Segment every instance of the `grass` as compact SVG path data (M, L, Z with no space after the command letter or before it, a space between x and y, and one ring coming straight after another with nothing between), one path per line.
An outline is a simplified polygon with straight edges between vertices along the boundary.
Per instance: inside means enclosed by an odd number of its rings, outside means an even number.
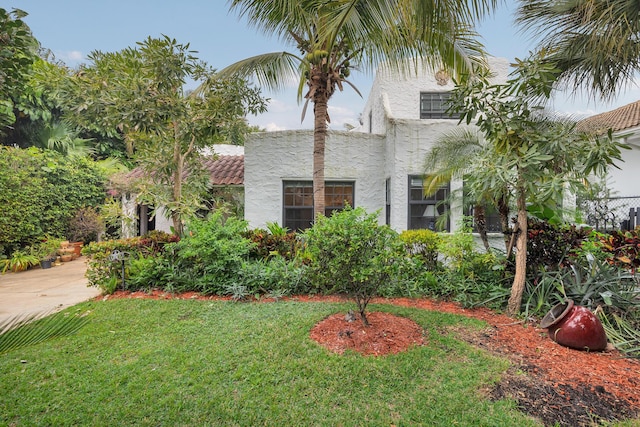
M443 332L445 326L456 324L471 328L482 326L481 322L449 314L389 306L371 306L370 311L381 310L409 317L424 327L429 344L397 355L381 357L366 357L353 353L340 356L325 350L308 337L309 331L316 322L337 311L346 311L350 306L340 304L281 302L267 304L195 301L114 300L81 304L70 310L91 311L89 322L75 334L9 352L0 357L0 425L22 426L39 425L234 426L391 426L481 425L486 426L539 425L515 409L512 401L491 402L482 391L496 381L508 366L506 361L492 357Z

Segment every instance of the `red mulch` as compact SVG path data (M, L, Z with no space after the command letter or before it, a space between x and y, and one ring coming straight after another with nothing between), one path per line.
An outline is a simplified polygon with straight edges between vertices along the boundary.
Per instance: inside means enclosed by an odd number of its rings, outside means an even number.
M457 314L484 320L491 326L480 333L470 333L467 329L451 330L461 339L497 355L509 358L514 365L490 394L495 400L506 397L516 400L521 410L540 419L547 425L593 425L595 420L610 420L634 418L640 414L640 360L624 358L621 353L613 349L602 352L586 352L566 348L549 339L545 330L538 327L536 323L518 321L485 308L465 309L454 303L421 299L398 298L394 299L378 298L371 303L382 303ZM342 353L347 349L369 355L380 356L405 350L411 346L425 345L422 328L409 319L381 312L368 312L370 326L364 327L360 319L350 322L345 317L345 313L337 313L318 323L310 332L310 337L333 352ZM217 297L204 297L194 293L177 295L157 291L150 293L127 293L119 292L104 298L207 299L229 299ZM285 299L303 301L346 301L341 296L317 297L299 296Z

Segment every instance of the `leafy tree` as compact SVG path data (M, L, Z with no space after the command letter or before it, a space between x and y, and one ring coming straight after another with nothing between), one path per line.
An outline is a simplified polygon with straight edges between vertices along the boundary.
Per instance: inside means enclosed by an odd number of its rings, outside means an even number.
M332 292L345 293L354 298L363 324L368 325L365 311L370 300L376 295L379 288L390 280L396 267L396 259L404 256L404 245L398 234L386 225L382 226L378 224L378 214L368 214L361 208L354 209L347 207L343 211L334 213L330 218L319 215L314 226L306 231L304 237L311 260L309 273L318 287Z
M476 34L472 26L474 19L490 11L497 2L493 0L475 0L471 2L449 1L435 3L416 0L303 0L276 0L268 1L234 0L231 4L231 9L246 17L250 23L269 35L275 34L288 44L296 47L299 53L280 52L263 54L240 61L226 68L221 72L246 77L255 76L260 84L274 90L285 87L288 82L298 80L298 99L306 98L303 117L309 102L313 103L314 115L313 166L314 214L325 214L324 159L327 125L330 121L327 104L337 89L341 91L346 84L358 91L348 80L351 72L361 67L371 70L382 62L406 72L413 66L425 65L436 69L443 68L454 74L470 70L472 64L479 62L482 55L482 47L475 39Z
M165 36L159 39L148 38L135 48L128 48L116 53L93 52L89 56L90 63L79 71L67 89L69 96L65 100L67 118L83 128L113 136L122 135L129 152L142 167L150 178L142 189L143 196L151 200L154 205L167 207L176 233L182 233L184 217L192 216L201 204L201 196L206 189L206 180L200 166L200 149L222 141L239 144L248 129L245 114L263 112L266 106L257 89L251 88L244 81L234 78L222 79L209 67L195 57L189 47ZM187 92L184 85L192 81L200 85L197 91Z
M557 119L544 113L540 106L541 102L547 99L559 71L548 64L532 59L517 62L517 67L505 84L492 85L486 76L482 77L476 76L462 81L452 95L453 109L461 113L461 120L470 123L475 120L488 144L488 155L477 159L477 169L493 175L493 180L478 180L488 188L508 188L516 202L517 221L512 231L516 250L516 269L507 311L512 314L519 313L526 277L527 255L527 224L528 202L552 209L556 208L566 190L577 190L585 185L585 177L592 173L605 175L608 165L619 159L622 145L613 140L611 133L598 138L588 134L576 132L574 123Z
M547 56L545 60L559 68L558 85L571 88L585 88L594 96L599 94L605 99L612 99L620 88L630 83L633 77L640 68L640 2L633 0L575 0L569 1L543 0L521 1L517 14L517 22L540 38L539 50Z
M0 7L0 133L4 133L7 127L13 124L16 120L15 109L15 102L17 97L23 91L23 87L29 75L33 62L37 59L38 42L32 35L30 29L22 19L26 16L25 12L18 9L8 12Z

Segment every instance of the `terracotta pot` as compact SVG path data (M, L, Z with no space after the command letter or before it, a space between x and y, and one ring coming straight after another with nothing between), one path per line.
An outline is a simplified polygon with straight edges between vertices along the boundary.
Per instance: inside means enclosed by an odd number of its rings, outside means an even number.
M575 349L591 351L597 351L604 350L607 345L607 338L602 324L595 314L585 307L581 306L576 306L572 300L567 300L567 302L554 306L543 318L540 325L543 328L548 328L548 334L551 339L559 344Z
M73 247L75 255L78 257L82 256L81 255L81 250L83 246L83 242L72 242L74 243L70 243L70 247Z
M73 255L71 254L64 254L60 257L62 262L68 262L73 260Z

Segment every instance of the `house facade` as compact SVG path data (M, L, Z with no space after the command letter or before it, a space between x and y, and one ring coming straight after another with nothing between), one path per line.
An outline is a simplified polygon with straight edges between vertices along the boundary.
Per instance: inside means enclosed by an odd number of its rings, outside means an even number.
M600 133L604 133L611 129L615 137L629 146L629 150L622 150L622 157L624 161L609 169L606 184L606 192L599 194L597 198L584 204L585 219L588 224L602 230L634 228L640 224L640 186L638 186L638 165L640 165L640 100L612 110L592 116L582 120L578 125L581 129L586 129Z
M242 212L244 203L244 147L231 145L217 144L214 149L203 153L205 157L203 168L209 173L211 188L211 195L213 199L219 197L229 202ZM123 220L121 232L123 237L131 237L145 234L154 230L170 232L173 225L169 212L162 206L156 208L152 206L138 203L136 193L125 193L122 197ZM125 175L125 180L131 182L144 177L144 172L141 168L137 168Z
M422 178L426 173L424 159L431 146L440 136L458 125L458 119L445 113L448 94L455 88L453 83L444 72L430 73L419 69L403 74L382 70L378 72L361 117L361 126L351 131L329 131L326 143L325 170L327 213L343 207L345 201L355 207L362 207L369 212L379 212L379 222L390 226L397 231L425 228L446 231L454 230L464 214L461 197L453 198L454 203L449 196L462 188L462 182L454 180L441 188L433 195L424 195ZM250 135L245 145L245 217L251 228L264 228L268 222L275 222L291 229L307 228L313 217L312 177L313 143L313 130L257 133ZM505 59L492 58L490 62L496 84L506 81L510 66Z
M453 180L432 195L424 195L422 179L429 171L425 169L424 160L428 151L440 136L458 126L458 118L447 116L445 103L454 86L446 74L415 70L402 75L382 70L378 72L361 116L360 127L350 131L328 131L325 154L326 214L344 207L345 202L370 212L379 212L379 222L399 231L410 229L431 229L441 231L455 231L462 217L471 213L463 210L461 180ZM273 221L292 230L308 228L313 218L312 165L313 130L292 130L250 134L244 147L216 146L217 159L207 164L214 186L237 189L237 197L244 198L244 216L251 228L264 228ZM623 151L624 162L611 169L607 181L610 194L606 200L599 200L582 206L586 222L601 229L621 228L629 218L630 208L640 208L640 192L636 184L636 165L640 163L640 101L611 111L584 119L579 125L603 131L610 128L633 149ZM136 205L133 197L123 199L126 216L138 219L130 223L124 235L142 234L153 229L170 231L171 223L161 208L151 217L151 207ZM506 82L510 64L504 59L494 58L489 61L496 83ZM499 233L499 225L488 218L489 231ZM496 241L502 244L502 234L495 234ZM634 223L640 224L640 213Z

